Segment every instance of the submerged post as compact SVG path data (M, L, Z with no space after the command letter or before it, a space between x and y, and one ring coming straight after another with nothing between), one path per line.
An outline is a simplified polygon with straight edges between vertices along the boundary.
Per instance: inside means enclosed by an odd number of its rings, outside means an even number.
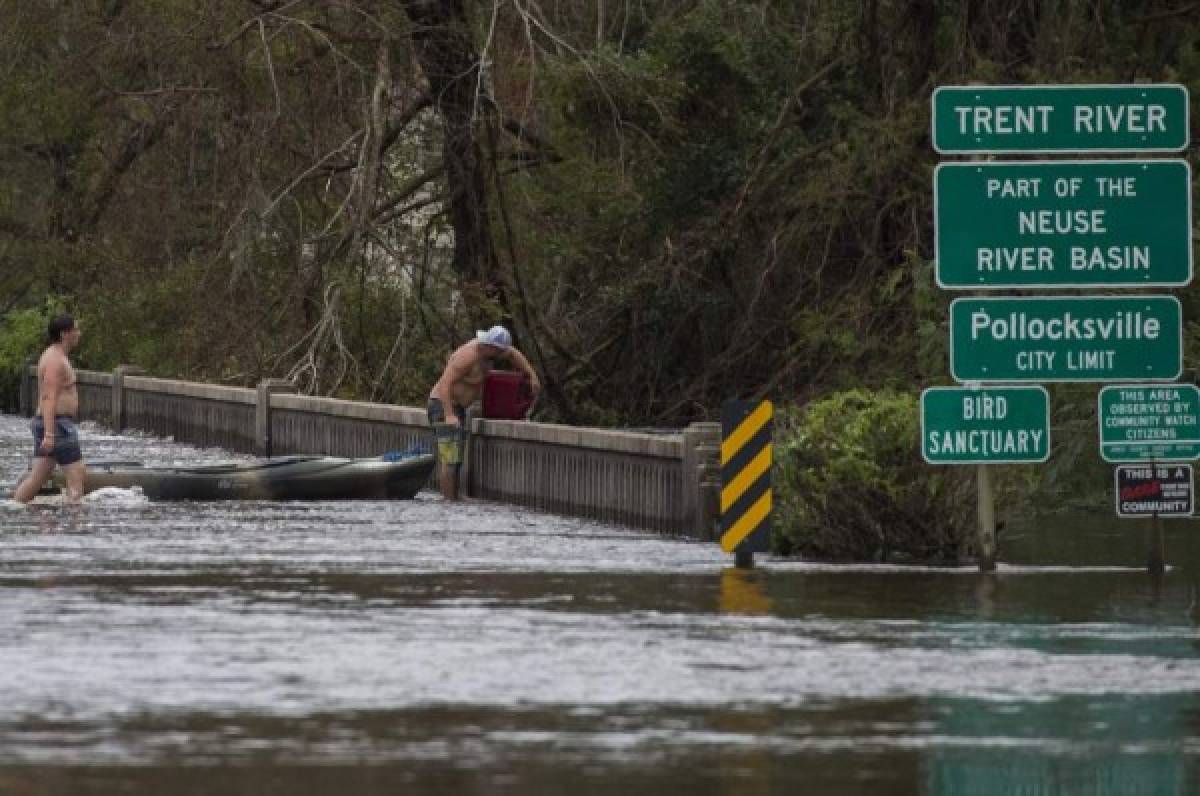
M1165 542L1162 518L1156 510L1152 515L1148 535L1148 546L1147 569L1148 573L1155 576L1162 576L1165 572Z
M1165 572L1165 543L1162 519L1158 510L1154 510L1151 515L1151 521L1148 533L1148 545L1147 568L1148 573L1154 576L1162 576ZM1155 459L1151 459L1152 470L1157 474L1159 462Z
M263 379L257 387L255 425L255 454L262 457L270 458L273 454L273 446L271 422L271 395L278 393L294 393L295 389L291 382L283 379Z
M977 542L979 562L980 572L993 572L996 568L996 550L994 496L990 468L987 464L978 464L977 469L977 493L978 533Z

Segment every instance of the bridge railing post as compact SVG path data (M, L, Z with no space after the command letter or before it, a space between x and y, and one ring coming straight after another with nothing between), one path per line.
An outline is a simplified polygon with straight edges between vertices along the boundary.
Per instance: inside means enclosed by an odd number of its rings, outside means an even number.
M255 454L261 457L270 458L273 454L273 440L271 420L271 395L278 393L295 393L295 387L290 381L281 379L264 379L257 385L255 424Z
M145 374L145 369L132 365L118 365L113 372L111 395L112 402L111 409L111 427L114 432L122 431L126 423L125 378L131 375L135 376Z
M21 415L25 417L32 417L35 411L37 399L36 368L34 359L30 358L25 361L21 371L19 387L18 408Z
M683 463L685 483L684 512L688 520L688 534L700 540L709 541L715 539L714 524L719 515L719 477L720 424L712 422L700 422L689 425L683 432L684 445Z

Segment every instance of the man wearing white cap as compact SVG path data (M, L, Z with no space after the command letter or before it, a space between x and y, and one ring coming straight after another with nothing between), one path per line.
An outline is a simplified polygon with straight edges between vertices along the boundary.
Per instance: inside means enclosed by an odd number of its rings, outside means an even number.
M505 327L498 325L477 332L476 337L461 346L452 353L441 376L431 390L427 412L437 440L439 467L439 484L444 498L457 500L458 470L461 465L465 431L466 409L481 397L485 377L497 359L504 358L527 375L534 395L539 393L541 386L534 370L524 355L512 345L511 335Z

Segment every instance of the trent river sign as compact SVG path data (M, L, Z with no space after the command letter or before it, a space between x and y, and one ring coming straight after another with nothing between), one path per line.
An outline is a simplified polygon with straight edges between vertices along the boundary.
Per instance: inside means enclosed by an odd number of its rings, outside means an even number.
M1090 297L984 298L959 298L951 303L950 365L953 378L960 382L1133 381L1175 380L1182 370L1182 314L1179 300L1169 296Z
M1191 237L1191 167L1183 160L1094 160L1041 162L943 163L936 168L934 184L936 281L942 288L973 289L1024 287L1114 286L1118 287L1181 286L1191 282L1193 268Z
M958 86L941 86L933 92L932 127L934 149L941 153L1120 152L1182 151L1190 143L1187 88L1177 84L1128 84L1122 85Z
M921 395L921 420L922 456L930 464L981 464L1045 462L1049 455L1049 397L1044 387L982 387L978 388L938 387L925 389Z
M1200 458L1200 389L1190 384L1156 384L1148 385L1130 384L1105 387L1100 390L1098 398L1098 413L1100 446L1102 458L1110 462L1157 460L1191 460Z

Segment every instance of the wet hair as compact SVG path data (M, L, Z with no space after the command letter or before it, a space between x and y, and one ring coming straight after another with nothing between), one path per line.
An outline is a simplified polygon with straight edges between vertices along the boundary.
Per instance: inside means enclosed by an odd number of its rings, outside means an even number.
M60 314L51 318L47 326L47 333L49 342L54 343L61 342L63 333L72 329L75 327L75 319L69 314Z

